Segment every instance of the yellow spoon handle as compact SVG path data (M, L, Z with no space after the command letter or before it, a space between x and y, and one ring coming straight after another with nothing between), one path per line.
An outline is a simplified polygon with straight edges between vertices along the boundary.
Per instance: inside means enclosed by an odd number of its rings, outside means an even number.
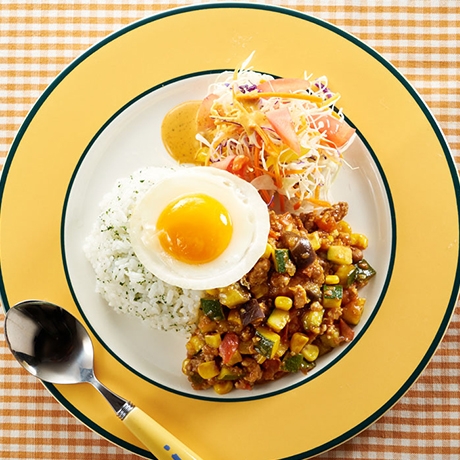
M124 417L123 421L127 428L160 460L203 460L199 456L192 451L167 430L136 406Z

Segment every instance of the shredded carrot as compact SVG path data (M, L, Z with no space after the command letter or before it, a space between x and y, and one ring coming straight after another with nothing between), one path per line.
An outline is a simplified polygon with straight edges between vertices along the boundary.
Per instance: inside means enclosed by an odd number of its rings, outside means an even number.
M286 208L285 205L285 196L280 194L278 194L280 207L280 211L283 213L284 213Z
M332 205L327 201L311 197L306 197L305 200L317 206L324 207L329 207Z
M256 170L262 174L257 174L260 175L264 174L270 176L275 182L276 178L276 174L269 170L267 170L262 167L255 167L255 171Z
M300 209L301 205L301 203L302 202L298 201L293 205L294 210L296 210Z
M254 92L236 94L235 97L240 100L251 100L255 99L276 97L280 98L289 99L295 99L306 100L314 103L319 105L323 105L323 99L317 96L303 93L277 92Z
M328 137L328 127L318 123L324 115L342 119L340 112L336 112L335 103L341 95L331 92L324 83L317 84L318 92L311 86L312 91L302 90L291 92L287 89L260 91L250 89L264 81L264 76L248 70L243 67L235 70L232 76L210 88L212 94L216 94L212 108L212 116L215 121L214 127L206 132L206 138L202 139L202 150L208 153L208 157L203 156L202 161L208 166L211 162L222 161L229 156L238 157L233 166L233 173L250 182L258 177L267 176L268 189L259 192L269 206L275 205L279 208L287 208L292 205L297 209L301 209L305 199L318 206L327 205L327 192L342 162L342 151ZM292 125L301 147L298 152L287 144L284 136L284 124L270 124L266 114L277 108L279 104L289 109Z
M266 203L269 204L271 200L271 197L267 190L260 190L259 192Z
M277 188L281 188L282 186L282 178L278 163L275 163L274 168L274 176L275 184Z
M255 176L257 177L263 174L264 171L263 168L259 168L260 148L254 145L253 148L253 165Z

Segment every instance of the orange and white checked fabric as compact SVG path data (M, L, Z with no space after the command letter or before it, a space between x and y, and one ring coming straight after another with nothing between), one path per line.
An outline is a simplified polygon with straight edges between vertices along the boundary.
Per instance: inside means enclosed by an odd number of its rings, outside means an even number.
M162 10L191 3L186 1L170 2L162 0L73 1L41 0L0 0L0 169L3 164L15 134L30 108L45 88L64 67L94 43L129 23ZM408 79L423 97L437 119L451 147L456 163L460 168L460 14L460 6L457 0L390 0L370 1L344 0L318 1L286 0L265 2L299 10L319 17L347 30L374 48L395 65ZM452 460L460 458L460 308L457 307L453 320L435 356L418 380L402 399L376 423L347 443L319 456L322 460L331 459ZM0 460L21 459L49 459L135 460L139 457L109 443L83 426L55 401L36 379L29 375L13 360L2 338L0 345Z

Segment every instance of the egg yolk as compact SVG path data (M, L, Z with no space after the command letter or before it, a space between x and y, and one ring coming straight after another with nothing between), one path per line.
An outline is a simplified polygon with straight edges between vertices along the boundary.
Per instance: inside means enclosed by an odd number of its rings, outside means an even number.
M211 262L224 252L230 242L233 231L233 226L228 211L219 201L205 194L192 194L181 197L167 205L160 215L157 221L158 238L164 250L177 260L190 264L201 264Z

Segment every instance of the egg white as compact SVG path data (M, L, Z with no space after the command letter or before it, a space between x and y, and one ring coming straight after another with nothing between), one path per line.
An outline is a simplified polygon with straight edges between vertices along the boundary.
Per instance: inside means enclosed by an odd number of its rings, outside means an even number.
M186 289L204 290L227 286L237 281L250 271L260 257L265 252L270 224L267 206L253 186L242 179L226 171L210 167L188 167L179 169L168 177L161 180L151 187L144 197L138 202L130 218L130 238L134 252L144 266L162 281ZM171 202L183 196L197 193L202 193L210 196L221 202L228 212L233 224L232 240L222 254L212 261L202 264L188 264L175 259L163 249L157 235L156 223L163 209Z

